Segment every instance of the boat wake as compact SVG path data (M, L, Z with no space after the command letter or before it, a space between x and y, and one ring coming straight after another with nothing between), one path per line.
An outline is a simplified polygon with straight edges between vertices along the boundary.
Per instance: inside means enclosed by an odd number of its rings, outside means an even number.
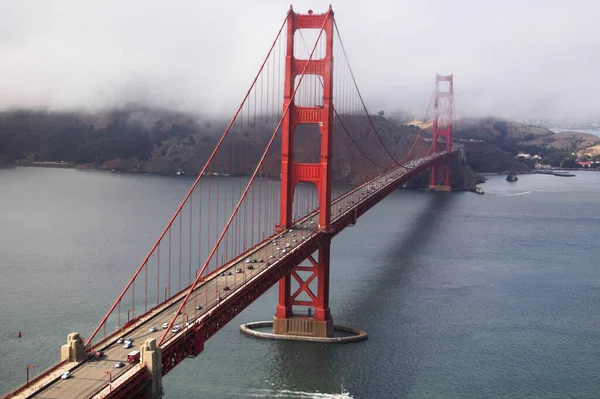
M245 397L268 398L277 398L300 399L351 399L353 398L348 392L344 391L341 393L329 393L311 392L295 391L283 389L278 390L276 389L256 389L258 390L247 391L239 394L239 396Z
M505 197L510 196L514 196L525 195L530 193L533 191L524 191L526 192L512 193L506 193L499 196L501 196Z

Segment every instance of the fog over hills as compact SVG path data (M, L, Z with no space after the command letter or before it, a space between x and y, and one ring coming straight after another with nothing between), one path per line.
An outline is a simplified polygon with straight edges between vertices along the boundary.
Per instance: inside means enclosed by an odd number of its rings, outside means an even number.
M131 103L229 118L248 87L289 7L288 3L273 0L201 2L186 0L174 2L151 1L30 0L0 1L0 110L17 107L59 110L97 110ZM485 2L477 0L416 2L411 0L376 0L369 2L347 0L333 4L336 20L365 101L372 113L384 108L387 113L402 109L421 116L426 109L436 73L455 73L456 109L459 115L495 115L512 118L537 117L599 119L600 98L595 95L597 67L600 63L600 27L596 20L600 12L598 0L508 0L500 2ZM304 0L293 3L297 11L326 11L329 2Z

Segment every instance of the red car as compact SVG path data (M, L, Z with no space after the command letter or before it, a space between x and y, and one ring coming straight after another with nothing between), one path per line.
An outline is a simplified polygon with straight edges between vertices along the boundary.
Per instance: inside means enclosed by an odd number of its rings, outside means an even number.
M104 352L102 351L98 351L94 353L93 356L94 359L98 359L104 356Z

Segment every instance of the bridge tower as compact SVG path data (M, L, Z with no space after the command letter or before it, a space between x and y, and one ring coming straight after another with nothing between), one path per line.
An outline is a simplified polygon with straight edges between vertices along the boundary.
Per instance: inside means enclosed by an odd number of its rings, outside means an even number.
M287 18L287 41L283 109L288 111L283 120L282 127L281 187L280 219L278 230L284 230L292 227L292 213L294 190L298 182L314 183L318 191L319 215L318 230L326 233L331 231L332 141L333 127L333 42L334 15L331 6L325 14L315 14L311 11L306 14L298 14L290 7ZM292 273L281 279L279 286L279 301L273 323L273 333L278 334L314 336L319 337L333 336L333 324L329 306L329 291L330 237L326 236L318 250L318 258L309 257L310 264L305 266L296 266ZM320 161L316 163L299 163L294 160L294 130L300 124L312 124L320 126ZM294 57L294 34L301 29L323 29L321 40L325 39L325 57L317 60L298 59ZM294 103L293 95L296 80L304 71L306 75L316 75L322 77L323 87L322 105L308 106L299 106ZM293 306L302 306L315 311L308 316L294 316ZM301 286L295 293L291 292L292 276ZM317 279L317 293L312 292L308 284ZM301 292L306 293L310 299L306 301L296 300ZM311 273L305 280L301 276L306 272Z
M432 146L433 152L447 151L451 152L451 146L454 111L453 84L453 75L447 75L445 76L436 74L434 105L433 124L433 142ZM431 169L430 189L437 191L451 191L450 178L450 160L448 159L443 164L433 165ZM445 142L445 146L437 141L441 139Z

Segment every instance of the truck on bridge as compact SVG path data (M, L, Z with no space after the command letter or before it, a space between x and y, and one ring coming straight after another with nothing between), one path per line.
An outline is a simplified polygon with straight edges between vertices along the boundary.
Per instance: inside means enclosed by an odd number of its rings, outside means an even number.
M138 363L140 360L140 352L139 350L135 350L128 353L127 357L127 361L131 363Z

